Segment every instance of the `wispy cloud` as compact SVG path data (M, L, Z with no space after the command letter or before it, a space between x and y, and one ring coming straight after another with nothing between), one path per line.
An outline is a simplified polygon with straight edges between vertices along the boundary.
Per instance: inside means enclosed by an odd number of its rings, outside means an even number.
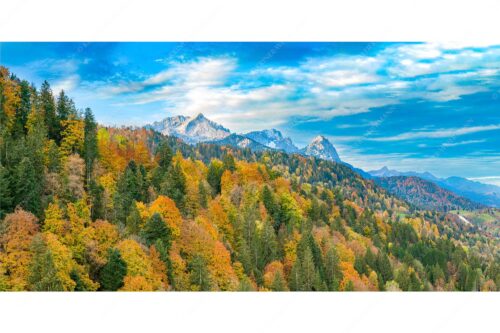
M486 139L483 139L479 140L468 140L457 142L446 142L441 145L445 147L450 147L466 145L480 143L486 142Z
M430 131L427 130L423 131L415 131L403 133L397 135L386 137L379 137L365 138L368 140L383 142L406 140L420 139L425 138L429 139L438 138L445 138L459 136L473 133L496 130L500 130L500 124L495 125L475 126L458 128L454 128L438 129Z

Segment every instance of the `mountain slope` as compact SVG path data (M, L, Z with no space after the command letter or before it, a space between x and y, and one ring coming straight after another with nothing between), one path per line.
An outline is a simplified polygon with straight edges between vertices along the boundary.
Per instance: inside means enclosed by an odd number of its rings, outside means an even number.
M308 156L313 156L321 159L338 162L341 162L336 150L329 140L321 135L316 137L312 140L310 144L303 148L300 152Z
M430 181L425 180L421 178L413 176L394 176L392 177L384 177L376 178L375 182L384 188L390 193L422 209L445 211L456 209L478 209L483 207L482 205L474 202L466 198L461 197L452 192L442 188Z
M376 177L410 176L415 176L432 182L440 187L453 192L458 195L485 205L495 207L500 207L500 187L489 184L485 184L459 177L449 177L444 179L439 178L428 172L420 173L412 171L404 172L389 169L385 166L378 170L367 171L371 176Z

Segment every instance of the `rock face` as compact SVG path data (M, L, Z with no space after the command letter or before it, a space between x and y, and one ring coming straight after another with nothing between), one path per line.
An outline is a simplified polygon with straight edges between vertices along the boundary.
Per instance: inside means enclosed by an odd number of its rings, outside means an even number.
M301 153L308 156L313 156L318 158L337 162L341 162L336 150L329 140L321 135L314 138L311 143L301 150Z
M165 135L169 135L178 137L189 143L194 143L220 140L230 135L230 131L221 125L211 120L207 119L204 115L200 113L196 117L192 118L184 116L180 116L170 117L158 122L153 123L153 124L146 127L152 129Z
M299 151L299 150L293 143L291 139L287 137L283 137L282 133L275 129L270 129L272 130L252 131L243 135L261 144L270 148L275 149L282 150L288 153L295 153Z

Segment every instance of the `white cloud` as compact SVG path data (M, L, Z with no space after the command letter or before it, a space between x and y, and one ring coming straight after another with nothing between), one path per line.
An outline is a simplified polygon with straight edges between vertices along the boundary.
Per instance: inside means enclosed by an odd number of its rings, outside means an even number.
M481 139L483 140L468 140L457 142L446 142L441 145L444 147L451 147L465 145L471 144L480 143L486 142L486 139Z
M486 176L484 177L475 177L467 178L470 180L477 181L483 183L499 186L500 186L500 176Z
M397 135L386 137L382 137L366 138L367 140L385 142L395 141L416 139L427 138L442 138L459 136L474 133L486 131L499 130L500 128L500 124L495 125L477 126L458 128L454 128L438 129L430 131L427 130L423 131L415 131L403 133Z

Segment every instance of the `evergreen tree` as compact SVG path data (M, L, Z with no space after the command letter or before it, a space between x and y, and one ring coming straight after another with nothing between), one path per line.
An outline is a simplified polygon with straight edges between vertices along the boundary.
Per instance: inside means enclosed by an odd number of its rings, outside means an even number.
M282 275L280 271L277 271L274 276L271 286L271 290L276 291L287 291L283 276Z
M32 245L33 257L29 269L30 274L28 280L31 290L36 291L63 291L63 285L58 277L52 254L45 244L41 236L38 236L34 238Z
M102 269L100 273L100 279L101 289L107 291L115 291L122 287L124 282L123 281L127 273L127 266L125 261L121 257L121 255L118 249L110 249L108 253L108 260L106 264Z
M32 91L30 86L27 81L23 80L19 85L20 89L20 101L18 109L16 111L16 120L14 130L14 136L18 138L23 136L27 133L26 129L26 125L28 118L29 113L31 112L32 104Z
M155 213L147 221L142 232L142 236L146 241L148 245L154 244L156 240L161 240L164 245L169 249L171 244L172 238L172 234L171 230L162 218L160 214Z
M115 217L117 221L124 223L129 214L134 201L145 201L143 190L139 177L142 177L138 171L138 169L136 164L132 159L127 166L124 172L118 181L114 198Z
M97 137L97 125L94 119L94 117L90 108L85 109L84 124L84 134L83 153L83 157L85 161L86 177L86 184L90 184L93 170L94 162L98 156Z
M48 82L44 81L41 86L40 93L40 104L45 124L49 138L54 140L59 143L60 141L60 132L59 123L56 114L56 107L54 97L52 91Z
M198 189L199 203L202 208L206 209L208 204L207 197L207 192L205 186L201 180L198 185Z
M170 166L166 174L160 187L160 194L166 195L170 198L175 202L177 207L183 212L185 207L186 185L186 179L179 163Z
M377 259L377 264L378 272L383 282L381 285L385 285L385 282L389 281L393 279L393 273L391 265L389 258L386 253L379 251L379 253Z
M207 180L211 187L212 187L212 191L213 195L215 195L220 194L221 190L221 178L224 171L224 167L223 166L219 161L213 160L210 164L208 169L207 176Z
M103 219L105 214L104 197L104 188L102 185L98 184L92 179L89 185L89 192L91 199L91 216L92 220Z
M3 218L7 212L8 213L11 209L12 201L10 186L10 178L8 172L6 168L0 164L0 219L4 219Z
M233 155L229 153L230 154L225 155L223 161L223 166L225 170L230 170L228 171L234 172L236 169L235 159L234 159Z
M304 253L303 258L301 264L301 277L302 285L300 290L307 291L314 290L315 281L316 277L316 269L314 263L314 259L311 251L309 247L307 247Z
M135 201L132 205L130 213L126 220L126 225L127 233L130 234L138 234L140 230L140 225L142 220L140 214L139 210L138 210Z
M24 157L17 166L15 172L15 204L20 206L38 216L40 216L42 209L42 202L41 202L43 187L42 179L43 175L36 166L34 160L28 157Z
M209 291L211 288L211 281L210 276L205 259L199 255L195 255L188 263L188 268L190 275L190 281L191 285L195 286L197 290L204 291Z
M165 176L172 162L173 153L169 145L163 140L159 145L156 152L156 158L158 162L158 167L155 168L152 173L151 182L157 191L159 191Z
M333 245L327 252L325 256L325 281L327 285L328 290L333 291L337 291L339 287L339 284L343 277L339 264L339 259L336 251Z

